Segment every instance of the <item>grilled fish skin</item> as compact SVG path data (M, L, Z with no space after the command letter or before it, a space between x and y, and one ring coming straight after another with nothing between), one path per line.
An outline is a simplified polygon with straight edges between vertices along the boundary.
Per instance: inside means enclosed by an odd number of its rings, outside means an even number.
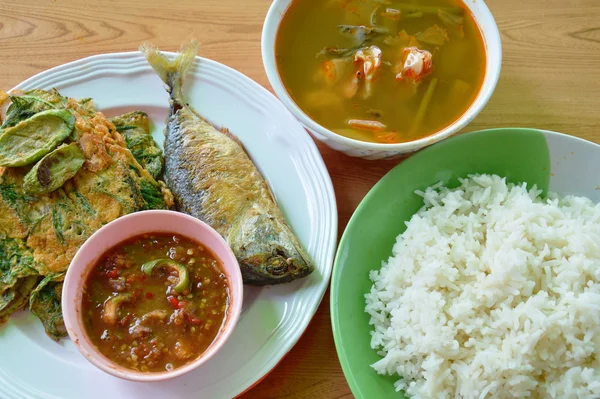
M164 152L165 158L165 181L174 195L176 208L209 224L222 235L231 247L239 262L245 284L260 285L285 283L309 275L314 269L308 256L289 226L277 205L266 182L238 140L226 131L220 131L204 119L185 101L182 91L182 83L193 64L199 43L192 41L172 62L150 44L141 45L140 50L166 85L170 95L170 115L166 121Z

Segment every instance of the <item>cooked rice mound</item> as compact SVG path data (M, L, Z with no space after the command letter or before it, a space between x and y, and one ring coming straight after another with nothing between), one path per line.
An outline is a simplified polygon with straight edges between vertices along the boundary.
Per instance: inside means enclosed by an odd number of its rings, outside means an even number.
M413 398L600 398L600 207L585 197L548 195L545 199L537 188L528 190L525 184L513 185L496 175L475 175L461 181L460 188L450 189L436 185L416 194L423 196L425 205L407 224L406 232L398 236L392 255L380 270L371 272L372 288L366 296L366 311L370 314L373 327L371 345L383 358L371 366L380 374L399 375L396 388Z

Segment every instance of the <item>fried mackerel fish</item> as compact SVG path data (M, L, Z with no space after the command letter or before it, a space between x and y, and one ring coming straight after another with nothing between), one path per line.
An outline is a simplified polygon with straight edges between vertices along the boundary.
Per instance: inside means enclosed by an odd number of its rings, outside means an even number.
M56 91L33 90L10 96L10 103L0 129L0 326L13 313L26 305L42 322L49 336L55 339L66 336L60 305L61 289L65 271L77 250L90 235L107 223L125 214L148 209L168 209L173 203L172 195L163 183L156 180L160 175L160 169L153 168L154 177L144 168L146 157L136 159L127 146L126 140L103 114L95 110L90 99L76 100L62 96ZM149 137L147 121L138 126L137 134ZM163 165L159 153L154 163ZM152 140L144 139L145 145L150 146ZM145 155L141 149L138 154Z
M173 192L177 209L198 218L211 226L225 238L239 261L244 283L256 285L279 284L302 278L313 272L314 268L306 252L291 229L277 205L266 182L238 140L228 132L217 129L199 115L185 100L182 87L186 74L192 66L198 49L198 42L192 41L189 46L183 48L179 55L172 61L150 44L145 45L140 48L153 68L166 85L170 96L170 114L166 122L164 151L165 155L165 181Z

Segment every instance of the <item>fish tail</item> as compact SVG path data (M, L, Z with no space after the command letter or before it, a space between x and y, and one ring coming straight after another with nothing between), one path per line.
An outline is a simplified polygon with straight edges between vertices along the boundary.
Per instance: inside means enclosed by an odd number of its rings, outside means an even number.
M156 73L169 87L172 99L182 99L182 94L181 87L186 76L193 64L200 45L196 39L191 39L189 43L182 45L176 57L172 61L157 48L150 43L145 43L141 45L139 49L144 55Z

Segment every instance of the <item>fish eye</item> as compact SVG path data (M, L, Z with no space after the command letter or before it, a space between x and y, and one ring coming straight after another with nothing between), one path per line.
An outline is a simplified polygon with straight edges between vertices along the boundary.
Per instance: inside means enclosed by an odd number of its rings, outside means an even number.
M275 276L279 276L283 274L287 271L288 267L288 265L283 258L279 257L281 256L276 256L270 260L266 268L268 273Z

